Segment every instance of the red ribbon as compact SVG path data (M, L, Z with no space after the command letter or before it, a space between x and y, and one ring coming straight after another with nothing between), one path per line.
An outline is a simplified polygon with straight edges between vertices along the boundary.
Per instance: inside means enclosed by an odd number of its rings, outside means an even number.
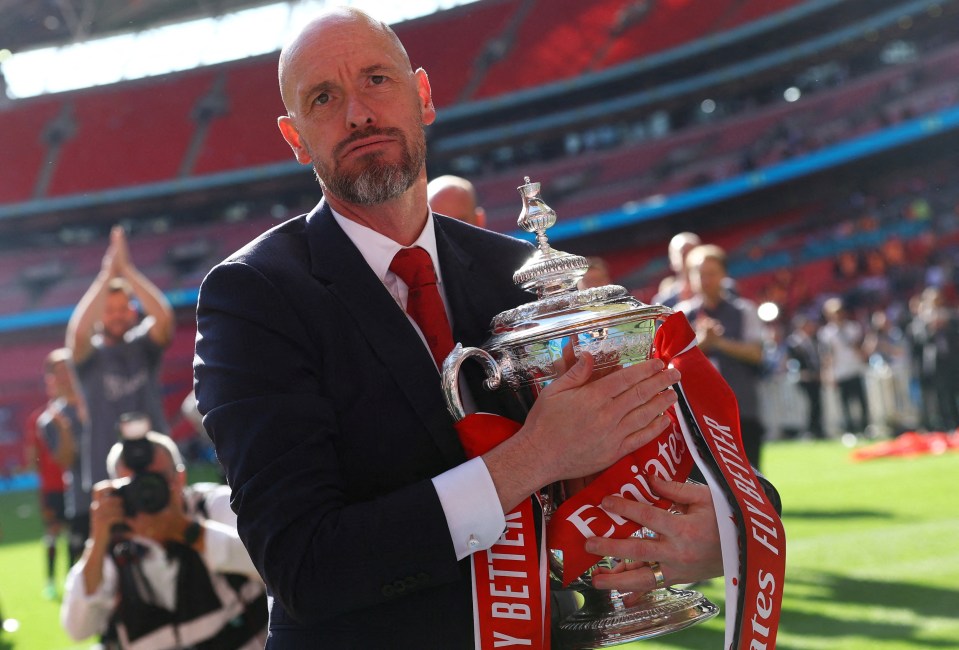
M534 505L532 499L527 499L506 515L506 531L487 551L472 553L474 620L476 649L516 646L544 650L550 648L550 622L548 572L544 545L536 541ZM519 430L521 424L497 415L478 413L467 416L455 424L468 458L479 456L498 445Z
M779 623L785 575L786 538L782 522L760 484L742 447L738 407L734 393L715 368L696 345L696 337L683 314L677 313L668 318L656 334L655 345L657 356L681 371L677 409L682 413L681 426L689 446L711 489L721 537L726 580L726 648L733 650L774 650Z

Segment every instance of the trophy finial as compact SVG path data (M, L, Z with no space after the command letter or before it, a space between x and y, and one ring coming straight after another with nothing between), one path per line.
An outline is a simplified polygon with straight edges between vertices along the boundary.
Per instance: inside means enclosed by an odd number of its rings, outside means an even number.
M546 204L540 196L541 183L530 181L530 176L524 176L525 183L517 188L522 197L523 207L517 221L517 225L528 232L536 234L537 251L531 259L513 275L514 282L526 289L535 289L539 298L567 291L572 291L588 269L588 261L583 257L554 250L549 244L545 231L556 223L556 212Z

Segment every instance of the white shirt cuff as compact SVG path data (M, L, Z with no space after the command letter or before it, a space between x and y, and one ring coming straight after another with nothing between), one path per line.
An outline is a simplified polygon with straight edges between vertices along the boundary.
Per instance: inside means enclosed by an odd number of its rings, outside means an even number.
M238 573L258 578L257 572L248 553L240 540L236 529L209 519L202 523L204 530L204 558L207 564L213 571L227 573Z
M457 559L461 560L476 551L489 549L499 538L505 529L505 518L494 483L482 458L477 457L447 471L432 479L446 517Z

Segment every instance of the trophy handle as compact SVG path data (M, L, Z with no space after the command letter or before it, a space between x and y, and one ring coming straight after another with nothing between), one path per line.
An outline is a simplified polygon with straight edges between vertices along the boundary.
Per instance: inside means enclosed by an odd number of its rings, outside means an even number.
M502 383L502 373L497 363L489 353L479 348L471 347L464 347L458 342L444 361L441 373L442 388L450 414L457 422L463 419L466 415L460 396L459 383L459 374L462 363L469 358L474 357L480 360L486 371L487 378L484 382L484 387L489 390L496 390Z

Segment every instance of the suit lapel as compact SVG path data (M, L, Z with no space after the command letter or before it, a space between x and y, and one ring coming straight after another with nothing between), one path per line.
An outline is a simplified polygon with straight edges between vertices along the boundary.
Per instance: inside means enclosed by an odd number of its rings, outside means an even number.
M464 461L464 455L454 430L440 388L440 380L430 355L406 316L349 239L336 223L328 206L322 201L307 218L307 233L311 257L311 273L321 281L352 317L353 322L383 364L420 418L444 456L452 464Z
M496 296L491 293L489 278L484 278L472 257L445 233L442 221L434 217L437 247L443 278L444 289L451 313L454 342L461 343L465 346L480 346L489 336L489 327L492 316L496 314L497 306Z

